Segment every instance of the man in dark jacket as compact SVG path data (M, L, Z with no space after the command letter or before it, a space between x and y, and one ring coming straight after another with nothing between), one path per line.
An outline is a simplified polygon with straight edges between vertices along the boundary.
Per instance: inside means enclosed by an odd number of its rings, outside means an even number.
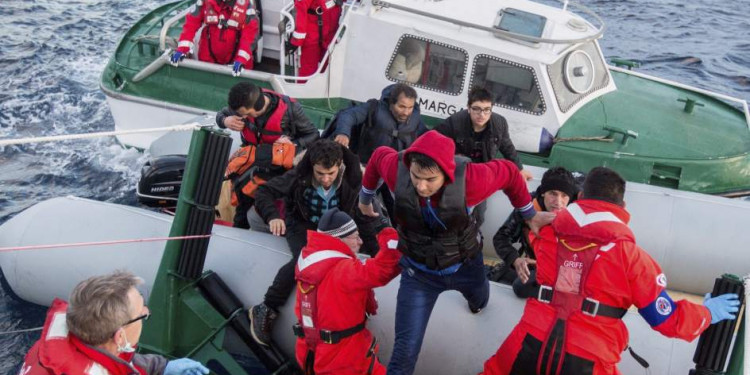
M419 107L416 103L417 93L413 88L402 82L385 87L379 100L372 99L366 102L339 112L336 117L335 129L331 129L331 134L323 134L334 137L335 141L340 143L359 155L362 164L366 164L375 149L381 146L387 146L399 151L406 149L412 144L415 139L428 130L421 119Z
M294 288L294 271L301 249L307 244L307 231L316 229L323 214L333 208L337 208L354 218L357 223L364 243L362 253L373 254L378 247L375 234L389 223L381 218L372 218L361 215L357 209L358 197L362 179L362 173L357 156L345 147L331 140L323 139L312 144L306 154L295 168L261 186L256 195L256 209L259 214L269 225L272 234L286 237L289 248L293 256L291 260L280 269L264 298L264 302L251 308L250 313L252 333L255 339L262 344L267 344L280 307L285 303ZM274 202L281 198L285 199L286 218L281 220L281 214Z
M219 127L241 132L242 146L279 143L293 143L296 147L298 152L319 138L319 132L305 114L301 105L287 96L271 91L262 89L249 82L241 82L231 87L228 99L228 106L216 114L216 122ZM236 210L233 226L248 229L249 225L247 218L247 212L253 204L253 198L242 196ZM276 176L264 176L266 180Z
M455 153L469 157L475 163L487 162L495 158L499 152L504 158L516 164L524 179L528 181L533 177L531 173L524 170L509 134L507 121L500 115L492 111L493 103L493 94L484 88L476 87L469 92L467 108L452 115L434 129L452 139L456 146ZM483 224L486 205L483 201L474 211L479 226Z
M496 157L499 152L504 158L513 162L518 168L527 181L533 177L530 172L524 170L509 134L507 121L504 117L492 111L493 103L493 94L484 88L474 87L469 93L467 108L452 115L434 129L455 141L456 147L456 153L470 158L475 163L490 161Z
M348 147L355 153L359 155L360 161L365 166L376 147L387 146L399 151L406 150L417 138L428 130L422 121L418 104L416 104L417 94L413 88L404 83L396 83L383 88L380 100L371 99L366 102L339 112L334 120L335 122L323 136L328 137L333 137L336 142ZM393 200L386 188L382 188L380 192L389 214L391 217Z
M529 236L533 235L519 213L514 211L496 233L493 238L493 243L496 253L505 262L506 271L498 281L513 283L514 292L521 297L526 297L524 285L533 286L535 279L535 272L529 268L537 263L530 245ZM562 167L556 167L546 171L543 176L540 185L532 195L534 206L539 211L546 211L556 213L566 208L568 204L574 202L579 190L572 173ZM520 244L520 248L513 247L516 243Z

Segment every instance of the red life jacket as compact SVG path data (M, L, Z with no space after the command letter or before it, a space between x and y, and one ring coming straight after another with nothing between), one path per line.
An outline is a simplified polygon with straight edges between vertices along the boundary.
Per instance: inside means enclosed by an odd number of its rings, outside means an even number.
M131 363L134 353L123 353L118 356L121 361L114 360L111 356L89 346L73 335L68 332L66 321L67 302L55 298L50 309L49 309L40 340L36 342L27 354L19 374L24 375L60 375L64 374L105 375L146 375L145 371L137 367Z
M276 108L263 126L259 128L256 124L255 119L251 117L247 117L250 126L245 126L241 132L243 140L248 144L257 145L260 143L272 144L282 136L282 122L283 116L287 111L291 112L292 99L285 95L281 95L275 92L263 88L262 93L278 97L278 103ZM291 113L289 119L291 122Z
M214 6L221 6L217 3L211 4L205 8L204 23L212 26L216 25L220 29L225 27L238 30L242 30L246 26L248 17L249 17L255 14L254 7L250 7L251 0L236 0L229 19L225 19L225 16L218 11Z

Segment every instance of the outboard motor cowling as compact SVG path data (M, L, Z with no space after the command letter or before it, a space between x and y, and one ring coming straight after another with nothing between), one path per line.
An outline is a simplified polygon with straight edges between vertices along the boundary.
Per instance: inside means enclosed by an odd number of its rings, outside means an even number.
M176 206L187 158L185 155L165 155L150 159L141 169L141 177L138 184L137 191L138 201L146 206L167 208Z

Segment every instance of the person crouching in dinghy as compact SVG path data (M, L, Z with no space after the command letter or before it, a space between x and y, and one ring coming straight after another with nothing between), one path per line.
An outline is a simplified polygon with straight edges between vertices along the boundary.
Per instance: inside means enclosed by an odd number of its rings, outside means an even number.
M591 170L585 180L579 200L558 213L552 224L541 229L532 245L537 258L537 280L539 284L534 298L528 300L521 320L494 355L485 363L483 374L545 375L620 374L617 366L621 354L628 347L628 331L622 319L630 305L636 305L639 313L653 329L666 336L692 341L712 324L735 317L739 304L737 294L725 294L712 298L708 294L703 306L684 300L673 302L666 290L667 280L656 261L637 245L628 223L630 216L624 207L625 181L615 172L602 166Z
M377 305L372 288L384 286L400 272L398 264L402 254L397 250L398 236L396 230L388 226L377 235L380 250L375 257L363 262L356 257L362 244L355 221L346 213L334 208L329 210L321 217L317 232L307 231L308 241L299 258L295 272L297 283L295 312L299 323L293 328L297 338L296 357L305 374L323 375L327 374L348 375L368 374L385 375L386 369L376 358L378 346L371 332L366 327L366 316L376 314Z
M41 336L27 354L19 374L30 375L78 375L82 374L123 375L206 375L210 371L199 362L186 358L169 361L160 355L142 355L135 352L143 326L143 322L151 315L136 287L143 281L129 272L118 271L109 275L93 277L78 284L72 292L69 303L58 299L54 300L48 312Z

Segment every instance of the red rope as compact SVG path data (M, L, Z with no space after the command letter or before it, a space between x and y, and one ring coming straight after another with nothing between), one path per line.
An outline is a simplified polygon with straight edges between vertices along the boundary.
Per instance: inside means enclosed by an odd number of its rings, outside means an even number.
M7 247L1 247L0 252L30 250L48 249L68 247L74 247L93 246L130 243L151 242L173 240L185 240L205 238L211 237L213 234L207 234L205 235L195 235L172 237L159 237L138 239L120 240L89 242L85 242L61 244L38 245Z

